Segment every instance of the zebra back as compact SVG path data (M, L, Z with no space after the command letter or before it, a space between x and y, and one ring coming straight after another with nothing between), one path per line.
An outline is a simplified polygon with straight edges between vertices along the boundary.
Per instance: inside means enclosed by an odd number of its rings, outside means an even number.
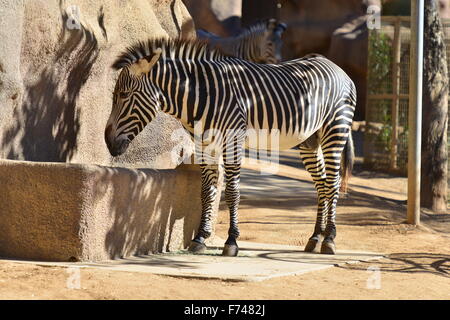
M211 47L216 48L228 55L230 55L253 62L269 64L279 63L281 60L282 39L281 38L282 34L287 28L286 24L280 23L275 19L259 22L243 30L239 35L232 37L222 38L212 33L202 29L197 31L197 37L208 42Z

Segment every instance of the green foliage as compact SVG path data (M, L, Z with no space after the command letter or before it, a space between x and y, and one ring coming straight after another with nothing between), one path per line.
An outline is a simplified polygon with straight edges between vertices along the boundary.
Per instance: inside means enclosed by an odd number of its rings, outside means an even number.
M393 52L392 51L392 40L385 34L375 30L370 32L369 41L369 54L368 58L369 62L369 81L370 85L369 90L370 93L377 93L389 91L390 93L392 90L392 85L390 79Z
M391 109L391 102L387 100L380 100L379 105L377 117L377 122L381 122L382 126L380 131L376 138L376 144L383 150L381 151L389 152L391 149L392 124Z
M377 30L372 30L369 35L369 58L368 73L369 93L373 94L386 93L392 92L391 70L393 54L392 49L392 41L389 36ZM384 153L389 153L391 147L392 125L391 108L392 102L389 100L383 100L379 99L372 107L368 121L383 124L378 133L373 136L373 141L377 147L378 151Z
M373 30L369 31L368 61L368 95L393 94L393 43L392 38L394 31L391 26L386 26L379 30ZM369 99L366 121L373 124L372 131L367 133L366 138L371 144L369 149L371 153L368 157L373 166L379 168L387 169L390 163L390 154L392 150L392 137L393 133L392 112L392 100L389 96L374 98ZM399 130L397 139L397 166L402 172L406 170L407 156L407 141L408 137L407 114L405 106L407 99L401 97L399 108L398 118ZM400 78L400 93L408 93L408 88L407 83L409 70L408 63L406 60L409 56L409 45L402 42Z

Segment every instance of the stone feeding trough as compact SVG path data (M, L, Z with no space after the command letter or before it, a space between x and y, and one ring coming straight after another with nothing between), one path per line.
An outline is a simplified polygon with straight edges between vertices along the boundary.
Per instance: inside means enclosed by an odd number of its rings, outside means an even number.
M0 160L0 182L2 189L0 196L0 256L6 258L52 261L99 261L129 256L184 249L189 243L199 223L201 210L200 193L200 171L197 165L182 165L176 169L164 170L142 169L130 169L78 164L31 162Z

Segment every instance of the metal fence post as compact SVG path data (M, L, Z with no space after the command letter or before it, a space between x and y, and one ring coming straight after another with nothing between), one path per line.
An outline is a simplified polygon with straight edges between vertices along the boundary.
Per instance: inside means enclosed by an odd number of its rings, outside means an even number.
M424 20L424 0L411 0L411 44L410 67L410 76L409 80L410 84L409 99L409 117L408 121L409 125L408 162L408 194L407 223L416 225L420 224L420 181L421 159L421 130L422 108L423 52Z

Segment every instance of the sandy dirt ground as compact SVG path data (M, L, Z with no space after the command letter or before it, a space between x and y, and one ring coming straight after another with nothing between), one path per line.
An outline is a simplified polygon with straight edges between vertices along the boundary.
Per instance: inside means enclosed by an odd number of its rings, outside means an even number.
M434 214L424 211L422 215L422 224L419 228L405 224L406 212L406 179L389 175L364 171L357 167L351 180L349 193L340 199L337 211L337 249L362 250L382 253L386 256L381 260L335 267L302 275L277 278L260 282L230 282L214 280L185 279L139 273L86 269L81 270L80 289L69 289L67 285L71 272L65 268L21 264L0 261L0 299L296 299L450 299L450 214ZM276 175L261 175L257 166L246 164L242 179L242 196L240 214L241 240L304 246L313 229L316 209L316 197L308 173L301 168L295 154L290 152L282 155L282 162ZM216 227L217 235L225 239L228 227L228 214L223 200Z

